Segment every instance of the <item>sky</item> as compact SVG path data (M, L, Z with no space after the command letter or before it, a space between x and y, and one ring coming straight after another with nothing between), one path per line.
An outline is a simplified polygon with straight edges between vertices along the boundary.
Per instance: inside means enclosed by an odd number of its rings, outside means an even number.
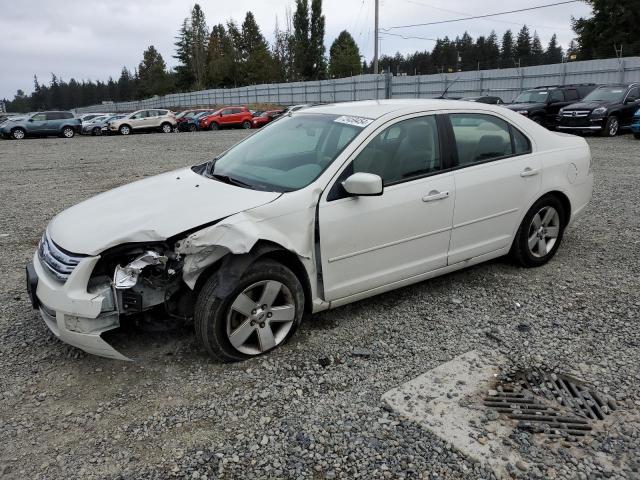
M106 80L111 76L117 79L123 66L133 70L140 63L144 49L154 44L170 67L175 66L173 42L182 22L195 2L184 0L25 0L18 1L0 0L0 30L3 40L0 44L0 98L12 99L17 89L32 92L35 73L43 84L49 82L52 72L62 79ZM587 4L580 2L527 12L510 14L488 19L478 19L438 25L387 30L395 34L435 39L447 36L453 38L467 30L472 37L488 35L494 28L500 37L506 29L519 30L525 22L532 31L536 29L545 47L554 31L565 48L574 36L571 27L571 17L585 17L591 14ZM515 0L508 2L489 0L380 0L380 29L386 29L393 26L439 21L548 4L554 0ZM326 18L325 41L327 48L344 28L352 34L367 60L373 58L374 40L374 0L323 0L323 11ZM295 0L199 0L209 26L232 19L240 24L249 9L253 12L265 37L271 42L277 17L280 25L284 25L286 8L292 8ZM380 54L410 53L433 48L433 41L381 35Z

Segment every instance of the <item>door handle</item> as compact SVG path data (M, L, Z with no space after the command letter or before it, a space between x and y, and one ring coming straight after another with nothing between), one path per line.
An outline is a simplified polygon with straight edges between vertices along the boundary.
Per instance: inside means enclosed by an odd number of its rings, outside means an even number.
M539 169L531 169L530 167L526 167L520 174L521 177L528 177L537 175L541 172L540 171Z
M430 202L440 200L447 198L448 198L449 194L449 191L446 191L440 192L436 190L431 190L428 195L422 197L422 201L425 202Z

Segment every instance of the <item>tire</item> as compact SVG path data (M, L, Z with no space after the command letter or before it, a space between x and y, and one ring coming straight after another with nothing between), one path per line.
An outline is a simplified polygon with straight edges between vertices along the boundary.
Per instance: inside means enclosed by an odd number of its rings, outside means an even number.
M244 121L241 126L242 126L243 129L251 129L251 122L249 121Z
M118 130L121 135L130 135L131 133L131 128L127 125L121 125Z
M20 128L16 128L11 131L11 138L15 139L16 140L23 140L26 136L26 132L24 129Z
M160 129L162 133L172 133L173 129L172 125L169 123L166 122L161 125Z
M619 130L619 119L614 115L610 115L607 119L605 126L600 132L600 136L611 137L615 137Z
M94 127L92 131L92 135L97 136L103 135L102 134L102 128L100 127Z
M304 305L304 292L299 280L287 267L273 260L258 260L249 267L231 293L223 298L219 298L218 276L215 272L206 282L200 292L196 302L194 319L196 336L198 340L213 357L223 362L233 362L240 361L263 354L286 342L295 332L302 320ZM267 290L267 284L271 292L280 287L273 300L262 300ZM283 318L278 321L271 319L277 308ZM231 335L236 335L236 340L231 339ZM239 309L243 309L246 314L241 313ZM238 309L232 307L236 303ZM242 304L242 298L247 302Z
M536 201L526 214L517 232L513 242L510 254L516 262L525 267L537 267L545 264L553 257L561 244L566 224L567 214L561 201L555 195L545 195Z
M635 139L640 139L640 132L634 132L633 134Z
M74 137L75 133L74 127L66 126L62 129L60 137L61 135L61 137L69 139Z
M196 130L196 126L194 124L190 124L188 127L188 131L191 132L195 132Z
M210 130L214 131L219 130L220 127L219 126L216 122L212 122L209 127L210 129Z

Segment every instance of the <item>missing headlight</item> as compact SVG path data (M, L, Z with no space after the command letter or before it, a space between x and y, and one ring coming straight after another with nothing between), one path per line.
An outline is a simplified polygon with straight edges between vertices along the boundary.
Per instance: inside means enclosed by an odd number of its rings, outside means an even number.
M113 282L116 289L127 289L136 285L139 275L145 267L155 265L165 265L168 259L168 257L151 250L149 250L135 259L124 267L117 265L114 272Z

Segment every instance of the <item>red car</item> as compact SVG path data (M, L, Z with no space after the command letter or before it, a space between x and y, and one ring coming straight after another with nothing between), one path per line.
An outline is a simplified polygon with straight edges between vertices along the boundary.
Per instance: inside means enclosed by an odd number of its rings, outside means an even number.
M224 107L212 114L204 117L200 120L200 129L202 130L206 129L217 130L224 127L241 127L245 129L248 129L252 127L252 113L245 107Z
M265 125L273 120L282 114L284 110L272 110L270 111L266 111L256 117L252 118L252 124L253 128L259 128Z

